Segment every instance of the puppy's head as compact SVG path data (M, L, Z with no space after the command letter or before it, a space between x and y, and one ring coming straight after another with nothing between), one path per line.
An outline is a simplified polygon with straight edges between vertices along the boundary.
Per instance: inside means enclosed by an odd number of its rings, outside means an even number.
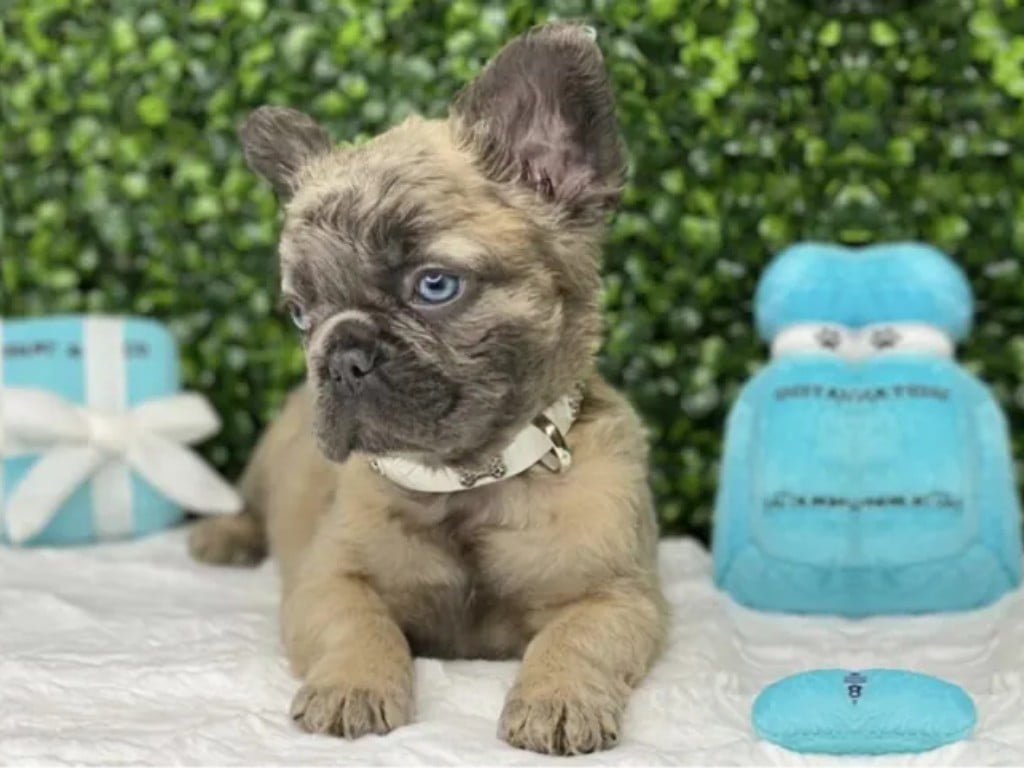
M431 463L471 464L502 448L520 427L591 372L599 338L599 248L604 221L621 185L623 162L611 93L600 52L585 27L559 23L538 28L511 42L453 102L448 120L411 119L355 148L335 148L326 131L300 112L280 107L260 107L239 131L249 165L272 182L287 205L280 250L284 299L303 335L310 381L316 392L316 430L326 456L341 461L352 451L411 455Z

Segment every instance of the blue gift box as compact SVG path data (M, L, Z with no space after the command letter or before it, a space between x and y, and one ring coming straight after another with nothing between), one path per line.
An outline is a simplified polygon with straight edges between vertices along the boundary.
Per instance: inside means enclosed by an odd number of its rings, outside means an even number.
M176 344L167 329L154 320L131 317L88 316L66 316L0 320L0 408L4 408L3 388L38 389L101 413L121 413L146 401L179 393L180 373ZM184 511L113 454L97 471L71 493L42 528L21 545L67 545L138 536L182 522ZM7 452L0 467L0 541L12 543L6 513L10 499L44 452ZM12 400L8 395L6 407L10 409Z

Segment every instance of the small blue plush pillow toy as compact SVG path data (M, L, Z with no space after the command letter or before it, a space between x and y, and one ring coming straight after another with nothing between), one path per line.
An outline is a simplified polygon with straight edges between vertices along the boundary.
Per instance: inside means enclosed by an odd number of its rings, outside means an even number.
M756 699L752 710L753 725L761 738L797 752L839 754L877 754L918 752L933 749L968 737L976 725L977 713L973 701L963 689L951 683L928 675L897 669L873 669L861 671L825 669L802 672L769 685Z
M940 252L923 244L897 243L854 249L812 243L793 246L778 256L761 279L755 303L758 331L771 345L772 361L747 383L729 415L714 526L713 547L716 582L739 602L757 609L852 616L968 609L989 603L1021 581L1021 530L1009 439L1004 416L987 388L954 360L954 344L968 334L973 313L970 288L961 270Z

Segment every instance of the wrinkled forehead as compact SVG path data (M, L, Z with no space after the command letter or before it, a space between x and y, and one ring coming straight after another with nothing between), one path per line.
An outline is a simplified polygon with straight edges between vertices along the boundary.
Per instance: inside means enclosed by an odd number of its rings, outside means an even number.
M319 295L327 291L344 291L353 284L381 281L420 266L443 266L480 273L514 266L507 262L509 246L529 236L528 225L494 185L485 182L472 168L428 147L392 147L390 153L372 145L364 151L353 150L333 156L317 170L318 176L294 198L287 211L280 249L284 290L301 295Z
M343 225L298 227L282 239L280 250L282 285L287 292L313 297L332 292L348 292L354 284L376 283L420 267L433 266L473 272L483 272L496 265L487 246L471 233L461 233L457 227L450 230L443 227L407 225L398 220L381 222L376 232L362 233Z

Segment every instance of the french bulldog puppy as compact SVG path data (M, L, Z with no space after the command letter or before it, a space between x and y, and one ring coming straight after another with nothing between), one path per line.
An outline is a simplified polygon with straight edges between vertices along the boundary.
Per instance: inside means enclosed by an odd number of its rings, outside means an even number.
M254 564L270 551L282 572L282 635L294 672L303 680L290 714L306 731L350 737L389 732L413 719L413 656L523 660L500 717L499 734L513 746L553 754L587 753L616 745L629 693L650 668L665 634L666 612L656 568L657 529L648 487L646 433L627 401L600 378L594 362L600 336L599 257L605 225L622 183L624 163L613 99L601 54L587 27L562 22L541 26L510 42L453 102L446 120L409 119L363 145L341 148L308 116L287 107L261 107L246 120L239 133L249 165L273 184L286 205L280 250L283 299L302 335L309 376L260 440L239 485L247 507L241 516L204 520L190 534L192 555L208 563Z

